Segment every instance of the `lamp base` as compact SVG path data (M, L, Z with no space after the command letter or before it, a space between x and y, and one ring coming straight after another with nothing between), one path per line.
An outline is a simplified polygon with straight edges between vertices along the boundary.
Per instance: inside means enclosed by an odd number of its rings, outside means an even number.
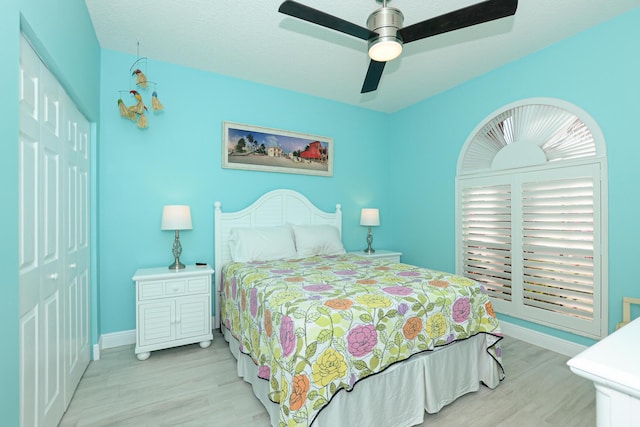
M176 258L175 262L168 266L169 269L173 270L177 270L184 269L185 267L185 265L180 262L179 259Z
M177 270L184 269L185 265L180 262L179 257L181 255L182 249L181 244L179 238L179 230L175 230L175 239L172 248L172 253L174 257L175 262L168 267L169 269L173 270Z
M367 241L368 247L363 251L368 254L372 254L376 252L375 251L372 247L373 240L373 236L371 231L371 227L369 225L368 230Z

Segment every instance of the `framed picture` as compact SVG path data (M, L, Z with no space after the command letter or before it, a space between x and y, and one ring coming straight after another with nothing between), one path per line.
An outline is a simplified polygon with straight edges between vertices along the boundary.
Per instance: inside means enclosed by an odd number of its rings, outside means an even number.
M333 176L333 139L326 137L228 122L223 122L222 157L222 167L226 168L325 176Z

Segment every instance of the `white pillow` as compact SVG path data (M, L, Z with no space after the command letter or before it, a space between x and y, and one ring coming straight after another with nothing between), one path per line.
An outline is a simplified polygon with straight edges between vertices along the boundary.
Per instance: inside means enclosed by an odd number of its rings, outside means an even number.
M238 262L267 261L279 259L283 259L296 258L296 250L291 228L289 227L256 227L252 228L231 228L229 242L232 260Z
M341 242L338 230L335 226L327 225L292 225L295 239L295 244L298 258L302 258L320 255L337 255L346 253L346 252Z

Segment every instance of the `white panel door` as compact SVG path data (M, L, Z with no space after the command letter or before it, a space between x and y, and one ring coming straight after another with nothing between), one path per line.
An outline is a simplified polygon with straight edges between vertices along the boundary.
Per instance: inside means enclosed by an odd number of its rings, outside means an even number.
M45 67L40 66L40 105L42 113L40 119L41 160L40 165L40 208L38 214L40 227L39 232L41 264L40 264L41 346L40 363L42 367L40 380L41 388L41 419L39 424L43 426L57 425L65 409L63 382L64 378L62 348L64 288L63 284L62 231L61 205L62 173L64 146L61 136L61 124L62 108L59 92L59 83Z
M64 411L62 341L63 321L63 281L61 212L61 182L63 147L60 136L61 106L59 95L59 84L43 65L27 42L23 38L21 49L19 110L20 114L20 198L19 202L20 232L19 250L20 256L20 281L21 395L21 425L56 426Z
M65 407L69 404L75 390L89 362L90 357L89 310L89 267L90 263L89 242L89 123L65 95L64 135L66 160L65 165L65 214L64 229L66 302L65 343Z
M20 418L23 426L36 426L39 420L40 370L38 356L41 352L39 334L40 291L39 222L38 212L40 203L39 192L40 125L39 90L40 83L39 72L39 60L30 49L25 49L23 42L20 64L19 89L19 195L19 262L20 288L19 292L20 338L20 382L21 386L20 405Z

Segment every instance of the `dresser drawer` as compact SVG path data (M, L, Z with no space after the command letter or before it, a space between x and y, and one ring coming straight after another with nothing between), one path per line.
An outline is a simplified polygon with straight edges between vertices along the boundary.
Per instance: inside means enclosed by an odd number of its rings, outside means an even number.
M209 292L209 286L210 280L206 277L197 277L197 278L150 281L143 281L139 282L139 289L138 300L148 300L169 297L187 295L201 294Z
M187 287L187 282L184 278L179 280L174 280L166 281L164 286L166 296L173 296L182 295L186 293Z
M165 281L147 281L138 283L138 300L145 300L159 298L163 298L165 295Z
M208 293L210 290L210 281L208 277L202 277L198 278L194 278L187 280L187 286L186 293L190 295L191 294L195 294Z
M177 280L169 280L165 281L161 280L157 281L143 281L139 282L138 297L139 300L148 300L182 295L186 294L187 286L187 280L183 279Z

